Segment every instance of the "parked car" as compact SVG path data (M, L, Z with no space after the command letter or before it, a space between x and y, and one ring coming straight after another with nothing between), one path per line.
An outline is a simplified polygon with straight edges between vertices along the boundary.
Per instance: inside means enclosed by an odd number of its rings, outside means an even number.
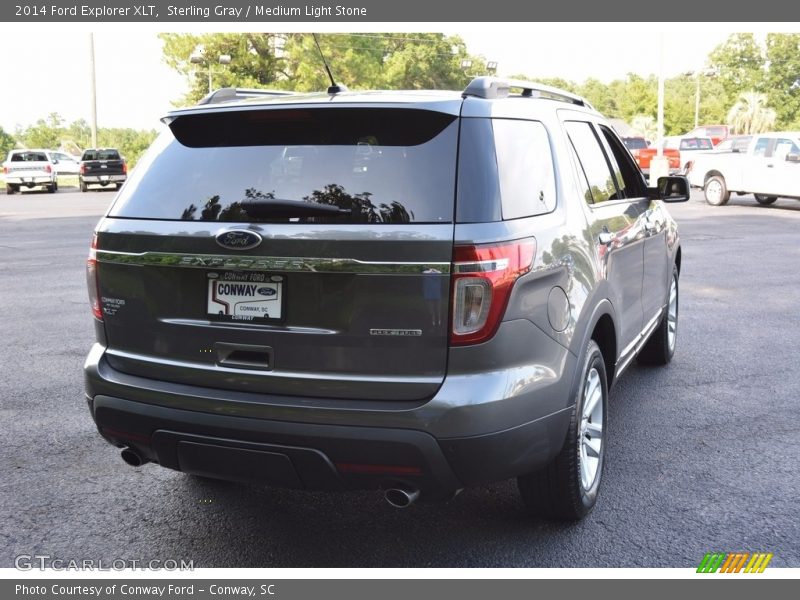
M134 467L150 461L191 474L294 488L328 490L383 488L387 502L401 508L417 499L446 500L462 488L517 477L523 499L536 514L573 520L589 513L596 501L607 453L608 392L635 357L647 364L668 364L676 348L681 250L678 229L662 201L687 201L689 185L684 177L664 177L651 189L618 136L588 102L568 92L534 83L479 77L460 92L336 92L210 103L169 113L169 127L150 148L96 230L86 271L97 340L85 362L86 399L100 434Z
M32 190L38 187L44 187L48 192L53 193L58 189L58 183L55 165L51 160L48 151L40 149L27 149L23 150L11 150L3 166L3 170L5 179L6 193L10 195L23 190Z
M800 132L774 132L746 136L733 143L730 150L696 153L691 161L687 172L690 184L695 187L703 188L708 203L717 206L727 204L731 193L744 194L752 193L761 205L773 204L779 197L800 199Z
M730 135L730 131L728 125L704 125L697 127L683 136L686 137L707 137L711 139L715 146Z
M752 138L752 135L734 135L736 136L731 136L721 141L721 142L714 146L713 150L715 153L732 152L746 152Z
M677 150L679 154L679 163L685 173L689 160L694 152L703 151L709 151L713 149L714 145L711 138L703 137L670 136L665 138L663 143L665 149Z
M656 147L645 147L630 151L636 160L638 165L644 174L649 175L651 159L659 153ZM662 154L668 161L669 173L676 173L680 171L682 166L679 149L670 147L664 148L662 145Z
M90 186L99 186L103 188L120 189L127 178L127 163L116 148L93 148L84 150L79 168L79 187L82 192L87 192Z
M57 175L70 175L79 174L80 158L72 156L66 153L59 151L54 151L48 150L46 152L54 166L54 169Z

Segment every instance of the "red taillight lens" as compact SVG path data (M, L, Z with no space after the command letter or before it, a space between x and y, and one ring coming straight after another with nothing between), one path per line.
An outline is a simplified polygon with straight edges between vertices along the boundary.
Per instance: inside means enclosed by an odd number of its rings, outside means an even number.
M98 320L103 320L103 314L100 302L98 274L97 271L97 260L96 256L97 246L97 234L94 234L91 245L89 256L87 262L87 284L90 303L93 314Z
M81 175L85 174L86 168L85 164L80 164L79 167L79 172Z
M3 170L4 174L8 174L9 172L9 167L5 166L4 165Z
M127 169L128 171L127 163L123 161L122 168L122 172L127 175Z
M46 165L44 170L48 173L52 173L52 168L50 164Z
M466 345L484 342L494 335L503 317L513 286L517 279L531 269L536 250L535 239L526 239L507 243L481 246L455 246L454 254L452 281L453 317L450 338L451 345Z

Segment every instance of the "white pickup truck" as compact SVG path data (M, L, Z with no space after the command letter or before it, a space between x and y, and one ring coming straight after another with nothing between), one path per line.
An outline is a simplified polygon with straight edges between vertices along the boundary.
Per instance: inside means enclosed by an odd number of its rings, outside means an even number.
M763 205L773 204L779 197L800 199L800 132L772 132L752 135L747 143L726 145L724 141L711 152L695 152L687 167L687 175L691 186L704 189L706 201L716 206L727 204L732 192L739 194L753 194L758 202Z
M3 170L7 194L12 194L22 189L31 190L38 186L44 186L48 192L53 193L58 189L57 175L55 167L46 150L13 150L9 153L7 161L3 165Z

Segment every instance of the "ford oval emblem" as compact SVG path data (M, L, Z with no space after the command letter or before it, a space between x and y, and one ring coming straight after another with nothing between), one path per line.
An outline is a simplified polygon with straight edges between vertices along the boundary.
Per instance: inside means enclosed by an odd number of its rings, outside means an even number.
M257 247L262 241L261 236L257 233L247 230L226 230L216 234L216 242L224 248L236 250L247 250Z
M277 293L275 289L267 287L262 287L257 290L260 295L267 296L273 296Z

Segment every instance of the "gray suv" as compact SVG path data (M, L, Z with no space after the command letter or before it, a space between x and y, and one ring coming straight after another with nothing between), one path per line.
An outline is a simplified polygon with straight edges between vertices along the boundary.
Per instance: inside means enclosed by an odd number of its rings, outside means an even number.
M151 147L96 230L88 263L88 281L97 339L85 363L86 397L98 430L134 466L150 462L195 475L312 490L383 489L388 503L403 508L418 499L445 500L463 488L516 477L525 503L538 515L577 520L595 505L606 455L608 390L634 358L653 365L669 363L675 349L681 252L676 225L661 201L687 201L688 185L684 177L665 177L650 189L626 148L607 122L582 98L540 84L481 77L461 92L352 92L237 98L230 92L165 117L169 128Z

